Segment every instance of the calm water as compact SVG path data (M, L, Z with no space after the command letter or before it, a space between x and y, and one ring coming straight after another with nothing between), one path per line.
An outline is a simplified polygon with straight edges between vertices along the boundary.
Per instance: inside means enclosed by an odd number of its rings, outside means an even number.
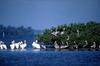
M74 50L76 51L62 50L24 50L26 51L17 50L13 51L9 50L0 50L0 66L100 66L100 51L80 51Z

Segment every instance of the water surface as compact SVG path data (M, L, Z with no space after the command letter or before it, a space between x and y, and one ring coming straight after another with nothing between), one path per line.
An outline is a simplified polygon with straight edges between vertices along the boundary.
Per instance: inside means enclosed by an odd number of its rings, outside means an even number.
M12 51L10 50L0 50L0 66L100 66L100 51L80 51L74 50L76 51L62 50L56 50L52 49L51 51L51 49L47 50L42 50L37 49L33 50L23 50L25 51L17 50Z

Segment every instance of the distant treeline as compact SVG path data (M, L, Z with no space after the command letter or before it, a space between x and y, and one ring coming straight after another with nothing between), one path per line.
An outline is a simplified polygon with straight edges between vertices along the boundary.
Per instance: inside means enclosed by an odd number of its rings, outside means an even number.
M16 27L8 26L6 27L2 25L0 25L0 38L3 38L7 36L8 36L12 37L25 35L28 36L26 35L30 36L34 35L34 31L31 27L25 28L23 27L25 26Z
M62 45L67 43L65 42L69 42L70 45L72 45L75 41L78 46L83 46L85 43L85 41L88 41L88 44L91 45L94 43L92 42L97 42L95 43L100 44L100 23L99 22L89 21L91 22L81 23L76 23L68 25L67 24L61 25L60 25L57 27L53 27L50 29L46 29L44 33L41 35L39 35L39 38L38 38L40 42L43 42L47 44L54 44L55 41L57 41L58 45ZM53 35L54 32L56 35Z
M9 26L0 25L0 40L1 40L5 42L7 42L7 44L11 42L13 40L17 41L15 42L23 40L27 40L27 42L31 42L31 44L33 40L34 41L37 37L38 33L42 31L36 30L35 30L30 27L25 28L24 26L17 27Z

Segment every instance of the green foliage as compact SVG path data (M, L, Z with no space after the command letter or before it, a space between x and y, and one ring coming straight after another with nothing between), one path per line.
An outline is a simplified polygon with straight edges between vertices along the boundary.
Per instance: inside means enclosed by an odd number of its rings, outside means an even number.
M84 46L84 41L87 40L89 42L93 42L94 41L99 44L100 44L100 23L95 22L91 21L86 23L72 24L68 25L64 24L65 25L60 25L57 27L53 27L50 29L49 30L45 30L45 31L40 37L39 35L39 40L40 40L44 42L49 43L49 42L54 43L54 41L57 41L59 45L62 45L61 41L62 42L66 43L64 42L68 41L71 42L75 41L79 44L83 44ZM60 35L60 33L57 34L57 36L52 35L52 32L55 32L57 29L58 32L64 31L64 34L62 35ZM79 29L79 37L78 34L77 29L78 31ZM68 38L69 35L69 40L67 40ZM65 28L65 30L62 29Z

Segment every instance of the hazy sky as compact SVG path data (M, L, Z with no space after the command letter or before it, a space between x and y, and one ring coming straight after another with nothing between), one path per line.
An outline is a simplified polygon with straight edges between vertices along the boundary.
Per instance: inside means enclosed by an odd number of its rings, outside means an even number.
M0 0L0 24L2 24L6 26L8 25L15 26L19 26L24 25L26 27L30 26L35 29L41 29L50 28L52 26L56 26L62 24L68 24L72 22L82 22L91 21L91 20L100 22L100 0Z

